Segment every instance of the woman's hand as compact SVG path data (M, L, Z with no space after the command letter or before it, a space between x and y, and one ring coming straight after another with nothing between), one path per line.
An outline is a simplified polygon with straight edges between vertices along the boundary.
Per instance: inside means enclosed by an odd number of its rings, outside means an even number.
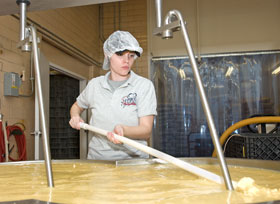
M123 136L124 134L124 130L122 126L120 125L116 125L113 131L114 132L108 132L107 137L109 140L115 144L122 144L122 142L121 142L115 138L114 133L120 136Z
M70 119L69 123L71 127L75 129L80 130L80 122L84 122L80 116L74 116Z
M70 110L71 119L70 119L69 123L71 127L75 129L80 130L80 124L78 123L83 122L84 122L82 118L80 117L81 113L85 110L79 106L77 102L75 102L72 106Z

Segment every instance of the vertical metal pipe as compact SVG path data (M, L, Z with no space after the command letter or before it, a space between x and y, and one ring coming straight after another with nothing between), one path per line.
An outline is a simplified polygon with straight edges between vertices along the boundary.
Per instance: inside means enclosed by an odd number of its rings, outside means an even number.
M22 41L27 37L26 20L26 16L27 6L31 3L27 0L17 0L17 4L19 5L20 9L20 41ZM31 46L27 43L25 43L21 48L22 51L29 51L31 50Z
M218 156L222 170L225 181L226 186L228 190L233 190L233 186L231 180L226 163L224 157L221 146L219 142L219 138L215 127L213 118L208 103L204 89L203 84L202 84L194 54L191 45L187 31L181 14L179 11L175 10L169 12L171 13L171 14L176 16L180 21L181 26L181 30L184 38L187 50L189 56L197 87L198 87L199 92L202 103L203 108L206 116L212 139L213 142L216 149L218 153Z
M37 89L38 89L36 84L35 87L35 117L35 125L33 135L34 133L35 140L34 158L35 160L39 160L40 158L40 138L41 134L40 129L40 118L39 114L40 114L39 108L38 93ZM33 51L31 51L31 55L30 60L31 58L30 67L31 68L30 72L32 75L33 63ZM33 74L32 77L33 79ZM33 85L33 82L32 83Z
M157 23L157 27L161 27L162 25L162 0L155 0L156 17Z
M40 134L41 136L40 129L40 119L39 112L40 114L39 108L38 95L38 91L37 91L38 89L36 84L35 89L35 129L34 133L35 141L35 150L34 152L35 160L39 160L40 158Z
M4 134L5 150L5 159L7 163L9 159L8 141L6 127L5 123L3 119L3 114L0 113L0 122L2 122L2 129Z
M25 39L25 35L26 21L26 9L27 5L24 3L19 3L20 11L20 41L24 40Z
M46 125L45 113L43 99L41 82L41 78L39 64L39 59L37 41L36 29L32 26L29 27L32 37L32 44L34 56L34 61L36 80L38 89L37 90L38 95L39 99L39 105L41 120L42 129L43 135L42 133L43 139L44 153L46 172L47 172L48 184L49 187L54 187L53 180L52 170L50 154L50 150Z
M9 160L9 155L8 142L8 138L7 134L6 125L4 121L2 121L2 128L4 133L5 145L5 159L7 163Z

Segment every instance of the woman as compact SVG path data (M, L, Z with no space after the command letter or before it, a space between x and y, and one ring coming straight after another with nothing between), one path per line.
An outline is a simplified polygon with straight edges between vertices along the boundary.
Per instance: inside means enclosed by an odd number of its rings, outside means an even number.
M79 115L86 109L91 109L91 114L90 125L109 131L107 138L91 133L92 137L89 144L88 159L105 160L116 160L136 158L148 158L147 154L120 142L114 137L113 133L130 138L146 145L152 131L154 115L156 115L156 97L154 87L151 81L134 73L131 68L136 58L140 56L143 51L138 42L129 32L123 31L116 31L105 41L103 47L105 58L104 57L103 69L110 70L105 76L101 76L90 80L86 88L78 97L76 101L71 108L70 113L71 117L69 124L76 129L80 129L79 122L84 122Z

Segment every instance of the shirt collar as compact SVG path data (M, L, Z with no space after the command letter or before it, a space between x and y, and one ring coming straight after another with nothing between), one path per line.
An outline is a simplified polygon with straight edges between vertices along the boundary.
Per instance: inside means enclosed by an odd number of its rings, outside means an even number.
M120 86L123 87L130 85L134 86L135 82L135 80L134 80L136 76L136 75L131 69L130 72L130 76L126 82L122 85ZM110 85L108 83L109 77L111 72L110 71L106 73L104 77L104 80L102 82L102 86L105 88L110 89Z
M130 85L134 86L135 82L135 79L136 75L132 70L130 72L130 76L126 83L122 85Z
M110 90L111 89L109 84L108 83L108 78L110 74L110 71L106 73L103 79L103 81L101 81L101 86L102 84L103 88L109 89Z

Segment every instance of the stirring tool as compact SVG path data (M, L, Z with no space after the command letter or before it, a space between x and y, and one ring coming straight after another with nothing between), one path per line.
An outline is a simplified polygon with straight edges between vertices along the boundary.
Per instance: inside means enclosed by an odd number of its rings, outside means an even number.
M126 137L115 134L114 133L115 138L119 140L119 141L123 143L131 146L137 149L156 157L170 163L187 171L198 176L202 177L217 183L220 184L224 184L224 178L220 176L208 171L181 160L162 152L148 146L144 145ZM80 122L80 128L94 132L107 137L107 135L108 131Z

